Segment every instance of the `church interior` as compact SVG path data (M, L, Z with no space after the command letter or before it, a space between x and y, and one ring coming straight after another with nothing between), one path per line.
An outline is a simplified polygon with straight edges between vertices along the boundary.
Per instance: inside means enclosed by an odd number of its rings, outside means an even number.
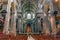
M50 40L48 39L52 40L55 40L56 37L56 40L59 40L60 36L59 38L60 32L60 0L0 0L0 36L1 34L0 39L2 40L4 38L8 38L5 40L9 40L7 39L12 40L30 40L28 39L33 40L45 40L43 39L47 40L45 39Z

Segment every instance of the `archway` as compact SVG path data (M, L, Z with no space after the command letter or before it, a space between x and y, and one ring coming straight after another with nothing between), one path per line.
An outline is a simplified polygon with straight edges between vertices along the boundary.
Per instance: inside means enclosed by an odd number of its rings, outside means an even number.
M33 33L34 32L34 28L32 20L27 20L26 24L25 22L24 25L25 23L24 29L24 33Z
M29 22L27 25L27 31L26 29L27 33L28 33L32 32L31 25Z

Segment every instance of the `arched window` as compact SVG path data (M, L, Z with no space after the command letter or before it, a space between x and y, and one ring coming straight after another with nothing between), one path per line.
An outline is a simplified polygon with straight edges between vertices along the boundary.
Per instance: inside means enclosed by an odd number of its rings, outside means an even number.
M31 19L31 14L29 12L27 15L27 19Z

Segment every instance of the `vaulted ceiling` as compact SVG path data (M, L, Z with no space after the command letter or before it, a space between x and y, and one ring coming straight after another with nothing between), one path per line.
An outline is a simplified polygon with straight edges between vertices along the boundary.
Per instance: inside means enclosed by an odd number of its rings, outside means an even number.
M25 1L22 0L22 11L23 13L28 12L29 13L34 12L32 13L36 12L37 8L37 0L23 0Z

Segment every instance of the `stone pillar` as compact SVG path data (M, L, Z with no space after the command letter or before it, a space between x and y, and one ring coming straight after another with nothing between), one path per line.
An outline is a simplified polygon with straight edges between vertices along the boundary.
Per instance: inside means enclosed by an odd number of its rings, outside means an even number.
M16 0L13 0L14 4L14 11L13 15L14 13L13 17L13 21L14 19L12 27L10 31L10 34L16 36L16 21L17 15L16 4L17 3Z
M34 32L34 30L33 21L29 24L31 24L31 30L33 34Z
M23 33L23 27L22 20L22 16L20 15L19 19L18 17L18 22L17 27L18 25L17 29L18 27L19 34Z
M41 18L38 18L37 21L38 21L37 24L38 29L38 33L41 33L42 31L41 22Z
M23 25L24 29L24 33L26 33L27 25L27 23L24 23L24 27Z
M17 0L18 4L17 2L18 6L17 4L18 8L18 12L21 12L21 0Z
M48 28L47 27L46 22L43 21L43 32L45 35L49 35L50 33Z
M7 11L5 20L3 32L5 34L9 34L9 26L10 14L10 10L11 0L8 0L7 9Z
M14 15L14 19L10 32L10 34L15 35L16 35L16 18L15 20L16 17Z
M45 2L45 0L39 0L38 3L38 11L36 12L40 12L38 13L43 12L43 9L42 8Z
M55 21L55 17L53 16L51 16L51 24L52 30L52 34L56 34L57 31Z

